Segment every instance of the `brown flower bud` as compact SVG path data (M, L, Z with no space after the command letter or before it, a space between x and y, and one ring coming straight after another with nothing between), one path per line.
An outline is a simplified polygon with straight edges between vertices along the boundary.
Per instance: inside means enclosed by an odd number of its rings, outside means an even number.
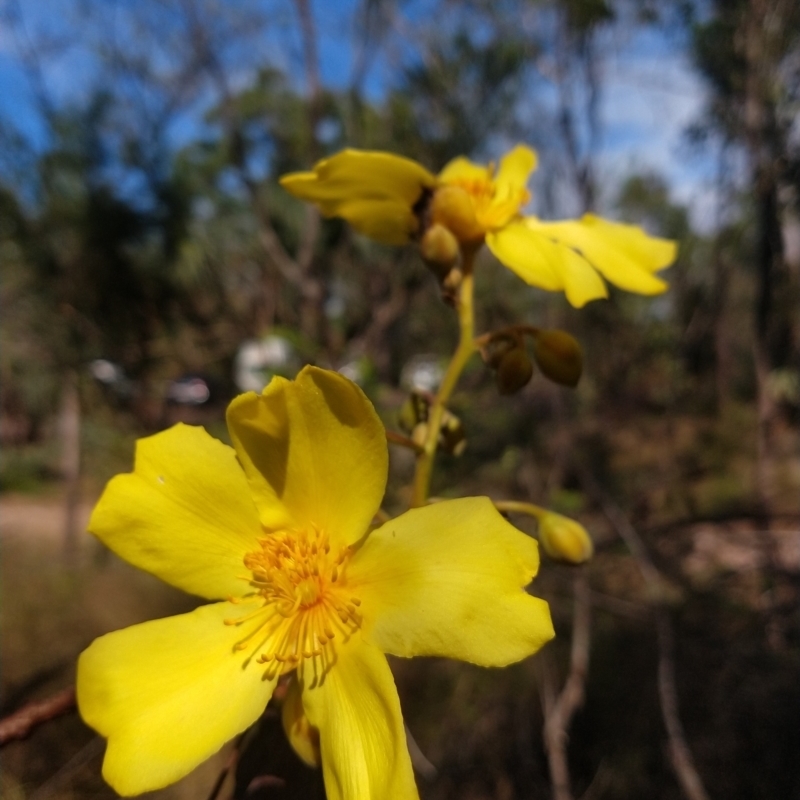
M533 374L533 365L523 347L515 346L506 352L499 361L495 377L498 390L501 395L509 395L518 392L529 382Z
M484 361L490 368L497 369L503 356L513 348L522 346L520 340L516 337L505 335L495 335L489 341L484 349L482 349L481 354Z
M551 380L562 385L575 387L582 373L583 357L581 346L575 338L561 330L541 330L534 336L534 358L542 373Z

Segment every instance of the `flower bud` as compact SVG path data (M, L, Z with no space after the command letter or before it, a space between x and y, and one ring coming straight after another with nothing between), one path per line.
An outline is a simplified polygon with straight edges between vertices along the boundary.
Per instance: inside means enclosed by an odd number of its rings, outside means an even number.
M534 336L534 358L542 373L551 380L562 385L575 387L582 373L583 357L581 346L574 337L561 330L541 330Z
M530 380L533 374L533 365L524 348L515 345L500 358L495 377L498 390L501 395L508 395L513 394L522 389Z
M472 199L465 189L458 186L450 185L437 188L432 197L430 207L431 219L445 227L461 242L477 242L483 239L485 232L478 223L475 213Z
M427 421L429 414L429 403L427 399L417 391L412 391L409 396L403 404L398 415L398 422L401 429L408 434L412 433L418 423Z
M439 435L439 445L443 451L452 455L457 456L462 455L466 448L467 443L465 430L462 421L455 415L451 412L445 409L442 419L442 423Z
M593 554L593 543L587 531L581 524L574 520L554 512L548 511L539 520L539 540L546 553L555 560L563 561L573 564L579 564L589 560Z
M463 273L459 268L453 267L442 280L442 291L454 295L458 291L463 279Z
M428 434L428 424L424 422L421 422L415 425L411 433L411 438L414 443L421 447L425 446Z
M444 225L435 222L427 230L420 240L419 249L421 256L426 263L436 274L441 281L458 262L460 251L457 239Z
M515 338L508 336L497 335L490 339L486 346L481 352L484 362L492 369L497 369L504 355L514 348L520 346L520 342Z

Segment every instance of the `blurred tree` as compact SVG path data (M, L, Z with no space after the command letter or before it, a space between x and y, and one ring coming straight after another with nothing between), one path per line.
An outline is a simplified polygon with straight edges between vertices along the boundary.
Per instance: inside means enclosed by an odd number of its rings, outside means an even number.
M786 190L797 180L792 165L797 163L798 150L793 130L796 125L798 104L797 81L800 56L800 6L791 0L737 0L707 4L683 4L692 26L695 61L712 90L706 126L743 149L747 158L754 233L750 261L755 269L757 291L754 304L754 346L759 414L760 492L764 503L768 494L765 461L769 447L769 429L776 411L768 388L770 371L796 364L800 351L797 310L800 300L800 280L793 276L784 256L783 229L788 196Z

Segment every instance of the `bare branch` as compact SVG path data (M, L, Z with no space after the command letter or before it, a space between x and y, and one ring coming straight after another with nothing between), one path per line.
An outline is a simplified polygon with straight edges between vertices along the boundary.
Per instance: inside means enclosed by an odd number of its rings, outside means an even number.
M308 0L294 0L300 21L302 34L304 58L306 73L307 86L312 102L312 107L321 94L321 86L316 31L313 14Z
M299 288L302 284L305 269L285 250L272 224L268 206L256 182L247 174L246 157L240 119L226 73L197 15L193 3L184 4L189 21L197 63L205 69L215 84L222 99L222 119L228 139L238 144L234 164L247 191L253 209L259 224L259 241L268 258L287 281ZM310 238L312 254L316 233L313 222L308 225L308 219L303 238L304 243Z
M69 687L43 700L32 702L27 704L13 713L0 720L0 747L12 741L24 739L38 726L75 710L76 706L75 691L74 687Z
M591 594L585 570L579 569L574 580L574 609L569 673L560 695L555 696L555 680L552 670L545 671L543 690L543 706L545 719L544 736L554 800L572 800L567 754L568 732L572 717L583 704L585 693L585 684L589 663L591 623Z
M675 679L674 650L674 638L671 621L667 609L661 608L657 615L658 644L659 648L658 681L659 695L663 718L667 730L670 756L673 768L684 792L689 800L709 800L686 740L685 733L679 715L677 689Z
M671 618L665 602L665 581L653 563L642 539L621 509L606 495L586 470L578 466L578 471L585 486L601 506L607 518L634 557L647 586L656 615L659 660L658 667L658 684L660 705L667 734L671 763L683 793L690 800L709 800L686 739L679 712L674 659L674 639Z

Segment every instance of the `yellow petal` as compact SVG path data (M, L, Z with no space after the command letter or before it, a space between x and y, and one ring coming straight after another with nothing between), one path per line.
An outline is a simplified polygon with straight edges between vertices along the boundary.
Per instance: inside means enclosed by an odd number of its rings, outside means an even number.
M520 144L515 147L501 159L497 173L494 179L498 197L502 199L516 195L526 187L530 174L536 169L537 161L537 156L535 151L528 147Z
M672 240L651 236L637 226L609 221L591 214L587 214L581 220L582 224L604 238L613 247L641 267L651 272L659 271L673 263L677 255L677 243Z
M435 177L421 165L412 160L385 152L347 149L316 163L312 172L292 173L282 177L279 182L286 190L302 199L320 204L325 214L330 216L337 215L337 204L352 200L392 200L399 201L410 207L419 199L425 187L432 188L436 181Z
M465 157L457 157L449 162L438 175L439 182L443 184L452 184L471 183L475 182L482 183L491 181L492 171L490 167L476 164Z
M387 479L388 459L385 430L373 407L359 387L337 373L307 366L294 381L274 379L259 396L251 392L238 397L229 405L227 417L232 440L251 485L262 523L269 529L316 526L330 536L332 544L345 545L354 542L364 534L381 503Z
M321 762L319 735L319 731L310 724L304 710L302 703L302 693L299 681L293 678L289 685L282 709L282 724L288 740L298 757L306 764L311 767L319 767Z
M602 280L590 264L571 248L562 246L541 234L530 218L516 220L498 231L487 235L487 244L496 257L529 284L551 291L563 290L571 304L576 307L582 307L588 301L607 296L607 290Z
M560 259L555 248L549 241L537 237L521 222L515 221L501 229L487 234L486 244L497 259L530 284L549 291L558 291L563 289L563 282L558 269Z
M529 284L551 291L563 290L570 303L576 307L581 307L588 301L607 296L607 290L601 278L588 262L570 248L558 245L527 224L527 220L520 219L512 222L503 228L487 235L487 245L496 257Z
M320 683L311 665L307 661L303 674L303 707L311 725L319 731L324 782L328 800L416 800L418 796L414 780L397 693L391 672L384 656L377 648L364 642L357 634L336 650L337 658Z
M348 586L361 601L365 637L385 652L401 656L435 655L455 658L486 666L503 666L531 655L554 635L547 603L523 591L537 572L539 561L537 543L510 525L497 511L488 498L468 498L437 503L410 511L374 530L354 556L348 570Z
M110 481L92 514L88 528L110 548L127 561L186 591L211 599L240 595L247 589L247 584L236 577L242 573L244 554L257 548L257 538L262 532L247 480L232 448L216 440L201 428L179 424L168 430L137 442L134 472L117 476Z
M373 240L390 245L401 245L407 243L412 235L416 232L419 224L417 218L408 204L394 199L386 200L359 200L347 200L336 207L335 214L350 223L354 229Z
M641 245L639 235L631 236L631 231L647 236L631 226L619 226L603 221L598 226L596 217L590 217L588 224L585 217L579 221L544 222L531 218L526 221L531 229L566 247L579 251L605 278L618 287L631 292L647 295L659 294L666 290L667 284L655 276L645 265L654 263L652 258L639 263L628 254L637 253ZM662 255L663 248L656 242L655 251Z
M189 614L148 622L100 637L78 658L77 699L80 712L85 722L109 740L103 766L103 776L118 793L127 796L161 788L180 779L220 749L222 745L255 722L265 708L276 681L264 680L264 669L244 652L235 654L233 647L243 636L242 628L225 626L222 621L231 615L231 604L221 603L201 607Z

